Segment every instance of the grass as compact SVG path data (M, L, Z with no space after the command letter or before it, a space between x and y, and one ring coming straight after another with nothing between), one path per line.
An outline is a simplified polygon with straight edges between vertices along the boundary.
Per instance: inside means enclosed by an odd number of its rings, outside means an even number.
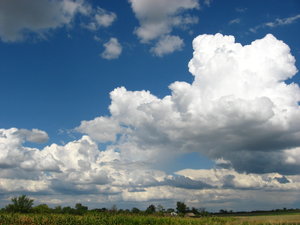
M0 225L12 225L10 224L18 225L97 225L148 225L211 225L230 225L267 224L275 225L276 224L285 225L300 224L300 214L291 215L257 216L226 217L216 217L194 218L168 217L137 215L132 215L120 214L116 215L107 213L89 214L82 216L55 214L9 214L5 213L0 215Z
M255 216L235 217L236 218L237 218L238 223L232 223L235 224L244 224L242 225L252 224L256 225L257 224L278 224L283 225L288 224L290 225L295 224L300 224L300 214L287 214L285 215L267 215Z

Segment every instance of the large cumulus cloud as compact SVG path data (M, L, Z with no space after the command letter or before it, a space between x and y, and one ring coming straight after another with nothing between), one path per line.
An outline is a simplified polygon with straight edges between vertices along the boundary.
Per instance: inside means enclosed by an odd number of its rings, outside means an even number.
M146 91L127 91L124 87L118 88L111 92L110 118L100 117L88 122L91 129L87 126L85 121L76 129L93 137L105 137L109 134L110 140L119 137L112 145L118 148L120 152L133 160L155 161L159 157L181 153L192 152L198 152L216 160L221 159L228 160L236 170L256 173L277 172L288 174L299 173L300 169L298 155L300 143L300 128L299 124L300 112L298 103L300 99L300 90L298 85L294 83L288 84L284 82L296 74L295 60L287 45L270 34L245 46L235 42L234 36L214 35L201 35L194 39L193 44L194 51L193 57L189 63L189 69L195 78L192 84L184 82L175 82L170 85L171 94L160 99ZM106 126L107 120L112 121L113 126L107 129L100 129Z

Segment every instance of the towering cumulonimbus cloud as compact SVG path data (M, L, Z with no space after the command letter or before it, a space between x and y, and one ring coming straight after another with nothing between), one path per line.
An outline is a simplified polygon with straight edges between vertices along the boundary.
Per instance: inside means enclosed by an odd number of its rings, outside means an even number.
M201 35L194 39L193 44L194 51L193 56L189 63L189 71L195 76L193 84L182 82L175 82L170 85L171 94L160 99L145 91L128 91L124 88L118 88L111 92L112 101L110 106L111 118L100 117L87 123L94 129L87 128L85 121L76 129L93 137L109 134L112 140L119 135L118 140L112 144L120 150L120 154L131 160L154 161L167 155L191 152L198 152L215 160L220 159L226 160L238 171L261 173L269 172L298 173L300 169L299 164L300 128L299 124L300 112L298 103L300 99L300 90L298 85L294 83L287 84L285 81L293 77L297 72L295 61L287 45L270 34L245 46L235 42L234 36L214 35ZM102 130L101 127L105 127L108 119L119 126L111 126L112 130Z

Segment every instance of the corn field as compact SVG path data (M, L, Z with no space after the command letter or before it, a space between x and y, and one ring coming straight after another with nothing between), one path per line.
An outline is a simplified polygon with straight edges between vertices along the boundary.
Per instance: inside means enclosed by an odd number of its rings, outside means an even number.
M246 217L215 217L193 218L172 217L137 215L125 215L104 213L92 214L87 214L82 216L74 215L52 214L12 214L4 213L0 215L0 224L3 225L75 225L149 225L224 225L231 225L270 224L268 225L278 224L285 225L300 224L300 215L272 216L262 217L258 216Z

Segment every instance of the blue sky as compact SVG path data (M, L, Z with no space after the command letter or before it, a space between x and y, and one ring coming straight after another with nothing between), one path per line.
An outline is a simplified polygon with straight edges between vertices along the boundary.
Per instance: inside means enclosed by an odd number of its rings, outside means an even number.
M237 209L267 209L279 207L300 207L300 199L296 195L300 187L300 151L298 137L300 124L294 123L299 118L299 76L294 67L299 68L300 48L299 32L300 16L300 4L298 0L278 1L239 1L197 0L129 1L104 0L100 1L76 0L51 1L28 0L21 4L16 0L0 0L0 76L0 94L1 108L0 113L2 153L0 162L2 183L1 196L5 203L13 194L28 193L49 204L73 204L72 194L79 193L80 201L94 208L100 204L108 206L117 202L123 207L138 206L142 208L151 203L158 203L170 207L178 200L186 201L188 205L216 210L220 208ZM281 205L276 205L269 194L261 201L265 193L275 194L282 191L285 196L293 196L293 201L287 197ZM25 184L12 190L10 186L18 179ZM287 177L289 183L283 184L278 181L283 176ZM235 36L235 41L227 41L227 35ZM128 184L120 178L122 174L127 176ZM244 202L236 201L235 191ZM232 43L251 46L240 48ZM192 195L199 195L199 202L193 199ZM231 51L235 53L234 64L232 61ZM137 167L141 172L133 174ZM160 199L157 193L165 193ZM198 184L191 187L191 181ZM218 51L224 52L221 58Z

